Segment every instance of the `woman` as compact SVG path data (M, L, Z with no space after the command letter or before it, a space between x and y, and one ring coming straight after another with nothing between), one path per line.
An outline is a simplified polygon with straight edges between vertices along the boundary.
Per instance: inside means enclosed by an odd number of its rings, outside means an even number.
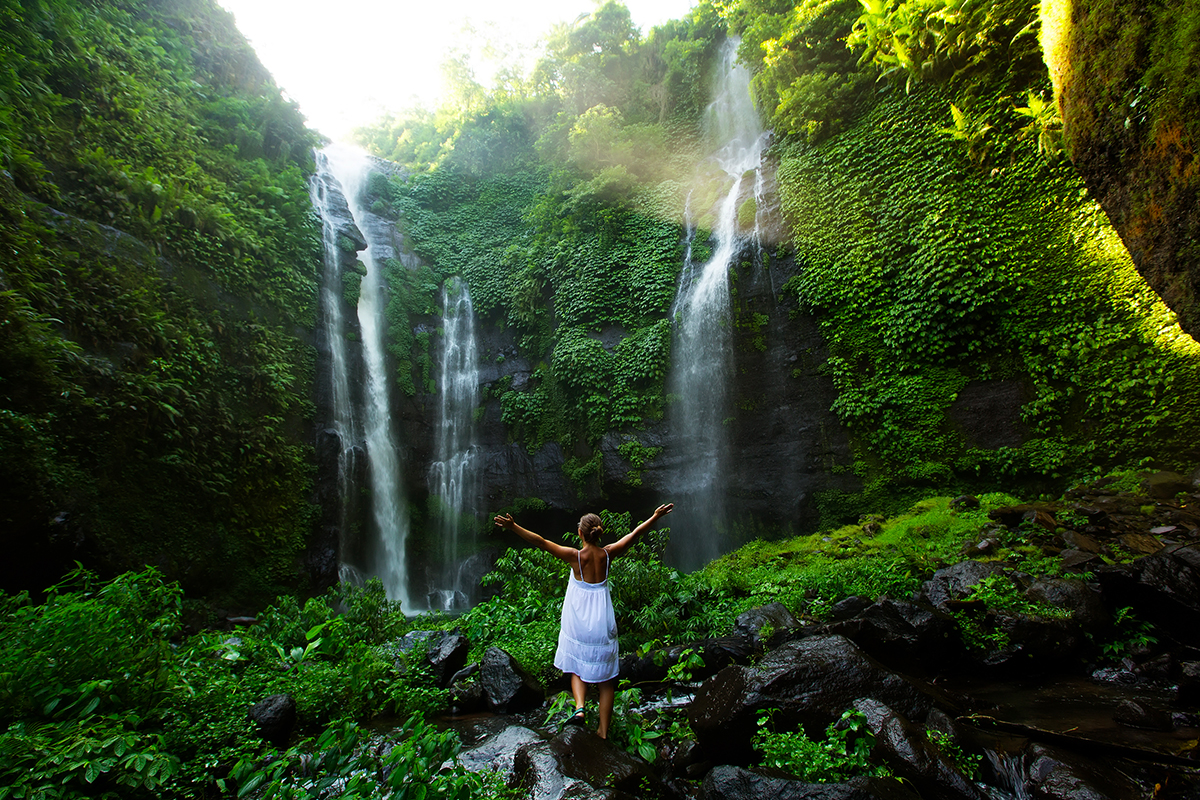
M603 530L600 518L595 514L584 514L579 523L578 532L583 542L582 548L574 549L548 540L518 525L511 515L498 515L493 519L496 525L509 530L571 565L571 574L563 605L559 641L553 664L564 672L571 674L571 686L576 709L569 722L583 725L587 684L599 684L599 723L597 734L606 739L611 718L619 664L616 625L607 578L611 561L623 554L660 518L673 511L673 504L658 506L650 518L613 544L603 548L598 545Z

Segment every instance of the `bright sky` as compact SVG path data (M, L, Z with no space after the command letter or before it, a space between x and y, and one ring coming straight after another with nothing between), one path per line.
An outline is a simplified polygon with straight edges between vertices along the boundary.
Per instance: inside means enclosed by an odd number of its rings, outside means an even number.
M445 7L435 0L291 0L217 0L236 17L238 26L283 90L300 105L311 126L334 139L346 136L353 127L374 121L386 110L399 111L417 105L433 108L442 91L441 65L455 48L476 54L488 43L510 51L534 48L556 22L569 22L596 9L596 0L451 0ZM695 0L624 0L635 25L645 34L655 25L685 16ZM478 81L488 87L489 76L477 75Z

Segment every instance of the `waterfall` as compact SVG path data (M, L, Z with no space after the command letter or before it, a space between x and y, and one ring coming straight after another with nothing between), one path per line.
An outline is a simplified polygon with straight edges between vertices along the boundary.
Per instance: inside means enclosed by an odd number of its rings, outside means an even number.
M355 226L349 210L344 203L342 189L331 173L325 153L319 152L316 159L317 171L310 184L310 196L322 222L323 260L320 297L321 335L325 350L328 354L329 388L327 430L333 433L337 448L336 478L337 496L337 515L335 526L340 538L347 539L352 528L356 503L352 492L353 476L357 470L361 449L355 446L361 437L357 422L351 388L349 361L346 343L346 324L343 313L341 295L343 254L337 245L340 231ZM339 578L345 579L348 565L340 552ZM339 547L339 551L353 551L353 542Z
M439 539L442 545L442 568L433 590L430 605L449 610L469 607L472 586L464 573L464 532L474 532L478 485L475 466L474 415L479 402L479 371L474 329L473 309L466 281L450 277L443 286L443 330L441 354L439 419L436 438L436 460L431 465L429 478Z
M716 149L712 158L726 187L707 216L700 208L701 219L713 219L711 234L717 245L706 263L696 265L691 257L695 242L690 241L672 314L675 320L672 371L667 383L674 402L668 412L680 467L678 488L673 494L678 509L671 525L678 532L670 559L684 569L695 569L724 552L722 529L725 524L725 474L729 443L725 428L731 413L728 390L732 375L732 327L729 278L730 267L748 241L757 241L757 213L754 231L739 231L739 206L761 191L761 180L757 177L766 137L751 99L748 70L736 63L737 40L729 39L722 48L722 62L714 89L714 99L706 111L706 132ZM754 184L747 185L746 172L755 171ZM689 236L695 235L689 218Z
M363 204L363 196L371 169L371 161L364 152L335 144L323 149L321 161L328 173L341 187L353 220L366 239L367 248L358 255L365 273L361 281L357 311L365 384L360 414L348 409L349 435L358 435L355 425L360 425L367 466L367 482L370 492L370 514L363 563L344 565L381 579L390 598L398 600L407 611L415 610L409 592L405 546L410 524L402 484L401 461L390 417L390 390L384 346L386 293L382 268L384 259L393 251L384 231ZM340 273L335 280L327 280L322 296L329 295L334 306L343 287ZM337 233L333 232L334 242L325 241L327 255L338 250ZM345 340L345 330L331 333L330 340ZM327 325L332 319L326 310Z

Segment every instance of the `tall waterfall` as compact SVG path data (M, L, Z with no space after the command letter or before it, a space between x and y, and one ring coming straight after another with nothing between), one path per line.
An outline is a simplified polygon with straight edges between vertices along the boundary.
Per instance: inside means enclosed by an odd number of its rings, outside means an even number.
M321 169L340 185L354 222L365 236L367 248L358 255L366 274L361 281L357 312L362 348L364 388L361 412L356 413L351 402L346 406L347 441L356 441L360 429L367 462L367 481L370 491L370 516L362 564L347 564L382 580L389 597L399 601L406 610L415 610L409 591L405 547L409 529L408 513L402 484L401 461L390 418L390 392L384 346L386 292L382 273L383 259L394 250L372 223L373 218L361 201L372 166L367 154L344 146L332 145L322 150ZM341 270L335 277L328 275L322 297L334 306L342 289ZM345 329L329 331L329 340L344 348ZM336 231L333 242L326 241L326 253L336 261L338 244ZM326 325L342 325L340 311L333 315L325 308ZM337 382L345 379L334 373L335 395ZM344 350L341 369L346 370ZM336 356L330 355L337 371Z
M690 241L673 312L675 320L672 372L668 379L669 392L676 397L668 413L681 467L672 528L678 532L670 554L673 562L686 569L695 569L721 554L725 513L725 473L729 443L724 427L731 414L728 389L731 379L732 340L729 270L744 245L757 240L757 230L739 231L739 206L761 190L758 174L767 137L751 100L748 71L736 63L737 40L730 39L723 46L722 63L714 88L714 99L706 111L706 132L716 150L711 160L719 167L724 187L713 209L693 209L689 199L689 217L698 212L701 219L712 219L712 235L716 245L707 263L695 264L691 256L696 242ZM756 173L752 186L744 178L750 170ZM689 218L689 237L696 234Z
M429 479L431 492L437 501L434 513L442 551L441 575L435 579L431 600L447 611L469 606L472 580L464 575L464 533L474 531L478 497L478 479L475 462L474 415L479 402L479 371L474 326L474 313L466 281L450 277L443 286L443 330L441 354L439 420L436 439L436 460L431 465Z

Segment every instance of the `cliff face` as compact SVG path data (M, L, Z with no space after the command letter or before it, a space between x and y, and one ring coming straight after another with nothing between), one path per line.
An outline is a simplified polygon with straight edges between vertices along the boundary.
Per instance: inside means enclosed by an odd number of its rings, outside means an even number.
M7 106L0 116L0 234L6 254L0 267L0 523L16 546L5 557L0 587L40 589L55 581L75 559L104 572L153 565L191 591L238 601L303 585L307 577L297 563L311 526L311 458L305 427L312 378L311 335L319 254L306 181L314 139L295 106L285 101L226 12L206 0L91 4L48 0L6 15L0 50L0 92Z
M1043 4L1045 56L1055 83L1067 152L1094 197L1100 202L1128 249L1139 272L1178 316L1181 326L1194 337L1200 335L1200 157L1200 94L1194 78L1200 68L1200 3L1149 3L1121 0L1115 2L1046 0Z

